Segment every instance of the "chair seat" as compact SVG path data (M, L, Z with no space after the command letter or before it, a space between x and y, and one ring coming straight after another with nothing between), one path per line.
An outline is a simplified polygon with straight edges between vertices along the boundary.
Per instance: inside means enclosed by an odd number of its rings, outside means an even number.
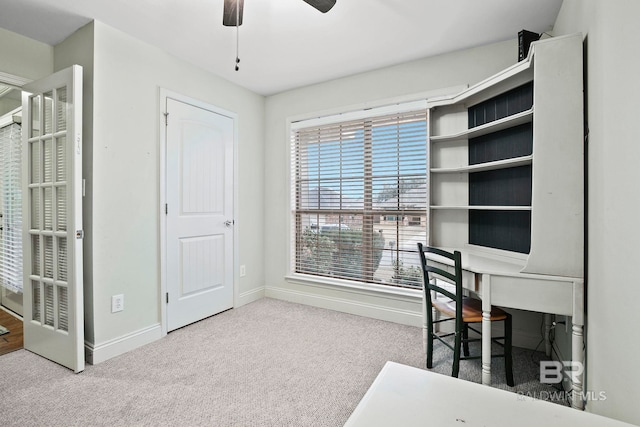
M464 298L462 303L463 309L462 315L464 323L474 323L482 321L482 301L472 298ZM447 316L451 317L455 317L456 311L456 303L452 300L445 301L441 299L439 300L432 300L433 307ZM497 307L492 306L490 321L500 321L506 319L507 313L503 310Z

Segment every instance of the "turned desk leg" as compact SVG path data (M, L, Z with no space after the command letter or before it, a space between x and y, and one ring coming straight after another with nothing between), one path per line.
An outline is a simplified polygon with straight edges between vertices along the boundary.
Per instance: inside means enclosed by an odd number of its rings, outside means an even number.
M552 322L551 318L551 314L545 313L544 316L544 336L545 350L545 354L547 357L551 357L551 345L550 334Z
M573 323L572 328L572 358L574 362L578 362L579 364L572 367L571 377L572 383L572 400L571 404L573 408L584 410L583 390L584 358L583 335L583 325Z
M584 364L584 346L583 327L585 322L584 301L584 282L580 280L573 283L573 299L572 334L572 359L574 363L572 367L571 377L572 387L572 407L583 410L585 405L583 396L584 390L584 369L586 368Z
M482 274L482 281L482 332L482 384L487 385L491 385L491 305L490 282L490 276L486 274Z

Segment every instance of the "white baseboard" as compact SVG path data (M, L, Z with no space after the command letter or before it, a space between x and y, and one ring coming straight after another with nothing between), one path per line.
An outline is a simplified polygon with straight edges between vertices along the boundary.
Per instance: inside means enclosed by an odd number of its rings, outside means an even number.
M87 363L95 365L102 362L155 341L162 337L160 323L154 325L111 340L98 344L94 344L85 342L85 359Z
M275 287L265 287L265 297L284 300L338 311L391 322L413 326L422 327L422 316L420 311L411 311L391 307L360 302L344 298L323 296L312 293Z
M242 293L238 295L238 299L236 302L235 307L239 307L250 303L256 301L265 297L265 287L258 287L260 288L253 289L249 291Z
M416 311L407 310L376 304L364 303L351 299L325 296L299 290L294 290L275 287L265 287L265 297L284 300L343 312L381 320L393 322L410 326L423 327L423 320L421 309ZM540 343L540 336L534 332L515 329L513 333L513 345L519 347L530 349L535 349ZM502 335L502 330L495 329L495 335Z
M159 323L151 326L99 344L85 342L85 361L90 364L98 364L112 358L145 345L162 338L161 326ZM240 294L236 303L237 308L265 297L265 289L262 287Z

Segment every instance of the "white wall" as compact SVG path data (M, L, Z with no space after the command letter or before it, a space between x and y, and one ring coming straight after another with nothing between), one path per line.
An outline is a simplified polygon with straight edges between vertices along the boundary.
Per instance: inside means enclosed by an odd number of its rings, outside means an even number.
M93 115L93 64L94 26L91 22L76 32L54 48L54 71L58 71L75 64L83 66L83 154L82 175L86 182L86 194L83 200L83 227L85 234L83 245L83 266L84 296L85 342L94 343L93 312L93 293L92 270L93 261L92 250L92 226L93 222L92 207L92 181Z
M588 186L587 329L587 363L586 388L597 393L605 391L607 400L587 402L587 410L636 424L640 424L636 387L640 380L637 356L640 351L637 328L640 323L640 311L636 308L640 297L640 287L637 282L637 265L640 254L637 229L640 198L636 183L640 181L640 145L635 127L638 115L637 99L640 94L640 58L637 53L640 42L637 20L640 15L640 3L636 0L565 0L554 27L554 34L567 34L580 31L585 35L586 80L589 139L587 149Z
M237 279L239 297L235 304L241 305L263 296L263 238L262 217L263 197L259 183L263 180L263 142L264 98L184 62L102 23L96 22L82 29L56 49L56 56L65 57L63 62L86 61L88 46L79 46L92 34L92 87L93 106L92 121L93 135L85 139L85 145L91 141L92 147L85 147L86 164L90 169L87 192L88 223L92 234L84 241L91 260L85 280L90 282L85 305L90 314L87 329L89 360L96 363L159 337L161 316L160 302L159 121L159 91L161 87L211 104L237 114L239 127L238 152L238 211L235 218L238 231L239 263L247 265L247 276ZM124 312L111 313L111 295L124 294Z
M7 30L0 28L0 72L9 74L27 79L34 80L45 76L52 73L53 68L53 47L43 43L25 37Z
M289 155L290 149L286 126L287 119L338 112L352 109L386 104L392 101L421 99L427 94L478 82L517 62L517 42L514 40L437 56L290 91L268 97L266 102L265 165L267 173L265 177L265 237L266 295L270 296L417 326L422 324L420 292L407 293L400 295L289 281L284 277L289 273ZM536 345L539 339L538 329L540 316L523 315L522 321L515 320L516 327L521 328L520 335L527 342L520 341L520 345Z

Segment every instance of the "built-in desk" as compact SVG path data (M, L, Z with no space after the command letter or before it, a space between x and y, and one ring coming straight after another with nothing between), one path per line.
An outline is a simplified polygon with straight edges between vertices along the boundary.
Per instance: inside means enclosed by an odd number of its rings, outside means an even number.
M490 381L490 334L489 309L491 304L533 311L572 316L572 348L574 361L583 362L584 215L583 60L583 38L581 33L544 39L532 43L527 58L455 94L428 100L430 126L427 147L429 193L427 216L429 220L427 245L461 250L464 273L464 286L480 295L483 301L483 384ZM573 406L582 408L582 373L573 376Z
M584 280L577 278L521 273L524 262L489 255L482 251L464 250L462 254L463 286L478 295L482 300L483 313L482 332L482 382L487 385L491 383L491 330L490 311L491 305L561 315L572 316L572 358L574 362L584 362L583 330L584 320ZM583 393L583 372L572 372L572 406L580 409L584 408ZM449 260L430 254L428 258L433 262L437 262L441 267L453 272L453 267ZM440 248L452 252L456 248Z
M522 427L534 426L555 427L577 426L588 427L617 427L632 426L625 423L545 401L463 380L392 362L387 362L346 423L344 427L432 426L443 427L454 426L477 427L481 426L510 427L516 425Z

